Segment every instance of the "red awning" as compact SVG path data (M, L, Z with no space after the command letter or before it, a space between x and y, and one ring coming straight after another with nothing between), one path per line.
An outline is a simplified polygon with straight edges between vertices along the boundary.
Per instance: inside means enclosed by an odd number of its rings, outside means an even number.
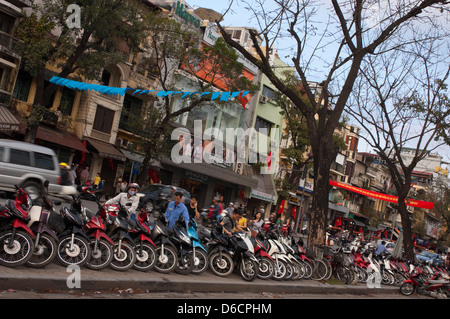
M39 125L37 131L36 138L60 145L77 150L83 152L89 152L79 139L74 135L66 131L61 130L47 127L42 125Z

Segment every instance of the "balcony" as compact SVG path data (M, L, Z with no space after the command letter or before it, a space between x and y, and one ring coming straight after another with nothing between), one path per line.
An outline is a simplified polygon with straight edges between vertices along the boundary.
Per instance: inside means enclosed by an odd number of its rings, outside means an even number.
M13 36L11 34L0 31L0 52L9 56L14 60L20 60L21 56L18 54L13 50L14 46L19 40Z

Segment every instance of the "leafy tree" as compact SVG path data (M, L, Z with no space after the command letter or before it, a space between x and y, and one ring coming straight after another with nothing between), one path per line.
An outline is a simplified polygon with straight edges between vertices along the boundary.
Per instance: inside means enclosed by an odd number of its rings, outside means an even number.
M413 1L392 6L387 1L377 6L379 20L374 20L371 11L371 2L359 0L340 2L336 0L331 0L332 10L312 1L290 0L280 0L271 2L260 0L242 1L249 12L253 23L260 31L250 29L250 36L257 58L229 36L220 22L216 21L226 41L259 67L279 91L291 100L293 107L297 108L305 117L314 159L314 194L312 204L310 233L308 246L324 244L328 210L328 199L330 168L340 148L333 141L333 137L356 81L362 63L368 56L384 54L386 46L381 49L380 45L389 43L391 47L407 41L411 34L405 32L405 26L429 14L435 6L445 11L447 2L435 0ZM286 86L273 70L267 52L280 39L292 38L292 62L298 76L301 80L308 103L298 91ZM315 95L309 80L315 74L322 89L319 95ZM264 39L263 45L258 42L258 35ZM320 18L316 17L318 13L324 13Z
M58 87L54 84L44 85L44 75L47 64L57 65L59 71L57 75L64 78L70 76L78 78L96 79L104 67L122 61L124 56L124 51L130 51L137 50L141 41L144 28L141 18L144 14L125 0L43 0L41 5L35 5L31 15L24 14L19 25L16 35L19 39L16 49L21 55L24 69L36 78L37 87L33 107L28 125L29 133L25 140L34 140L42 106L49 106L52 95ZM68 6L75 4L81 8L80 23L81 28L75 28L68 24L67 21L71 13L67 11Z
M197 34L184 25L166 17L154 15L150 15L145 19L147 43L143 50L148 52L151 57L151 63L160 88L165 91L179 91L181 86L185 90L186 80L189 79L191 87L197 92L213 91L219 89L233 91L253 90L257 87L247 78L243 74L244 67L238 60L238 56L235 50L219 38L213 46L200 46ZM174 107L175 100L180 100L181 94L161 97L157 101L148 103L144 107L142 113L136 114L128 114L133 118L129 122L133 123L134 128L142 138L137 141L137 147L145 155L137 182L142 184L146 182L148 166L151 160L160 158L169 155L174 142L170 142L170 134L174 128L173 123L182 115L194 109L207 105L213 105L224 108L235 102L211 101L211 96L202 97L198 94L193 94L189 98L185 98L179 107Z

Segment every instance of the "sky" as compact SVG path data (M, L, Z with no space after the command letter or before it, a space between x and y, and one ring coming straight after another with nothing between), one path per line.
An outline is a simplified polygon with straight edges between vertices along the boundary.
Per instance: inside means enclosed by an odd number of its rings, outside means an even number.
M227 14L222 24L224 26L241 26L256 27L249 19L250 14L242 5L235 1L235 3L231 9ZM187 3L195 9L199 7L212 9L220 13L225 12L229 6L230 0L188 0ZM289 38L278 43L277 49L280 57L286 63L290 64L290 58L285 59L289 54L287 49L289 46ZM434 151L437 152L443 157L443 161L450 162L450 146L442 146ZM360 139L358 151L363 152L369 152L374 153L369 145L364 140ZM318 12L318 17L322 13L326 13L326 10L319 9ZM442 166L445 167L450 168L449 164ZM323 54L326 55L328 51L324 50Z

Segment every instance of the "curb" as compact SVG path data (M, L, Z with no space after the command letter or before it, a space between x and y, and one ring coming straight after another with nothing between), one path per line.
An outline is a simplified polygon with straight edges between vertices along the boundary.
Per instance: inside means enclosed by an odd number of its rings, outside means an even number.
M263 292L293 294L353 294L357 295L390 294L398 291L398 287L382 285L378 288L369 288L366 284L348 285L332 285L311 280L285 281L263 280L257 279L251 282L245 282L238 274L233 274L225 278L218 277L208 271L200 275L161 274L154 271L142 272L132 269L125 272L119 272L108 268L98 271L83 268L79 268L79 287L74 285L74 276L71 270L56 264L52 264L43 269L35 269L24 266L14 268L0 267L0 290L14 289L19 290L40 290L44 289L63 290L71 290L79 288L81 290L93 290L97 291L115 289L139 289L158 292L252 292L259 293Z

